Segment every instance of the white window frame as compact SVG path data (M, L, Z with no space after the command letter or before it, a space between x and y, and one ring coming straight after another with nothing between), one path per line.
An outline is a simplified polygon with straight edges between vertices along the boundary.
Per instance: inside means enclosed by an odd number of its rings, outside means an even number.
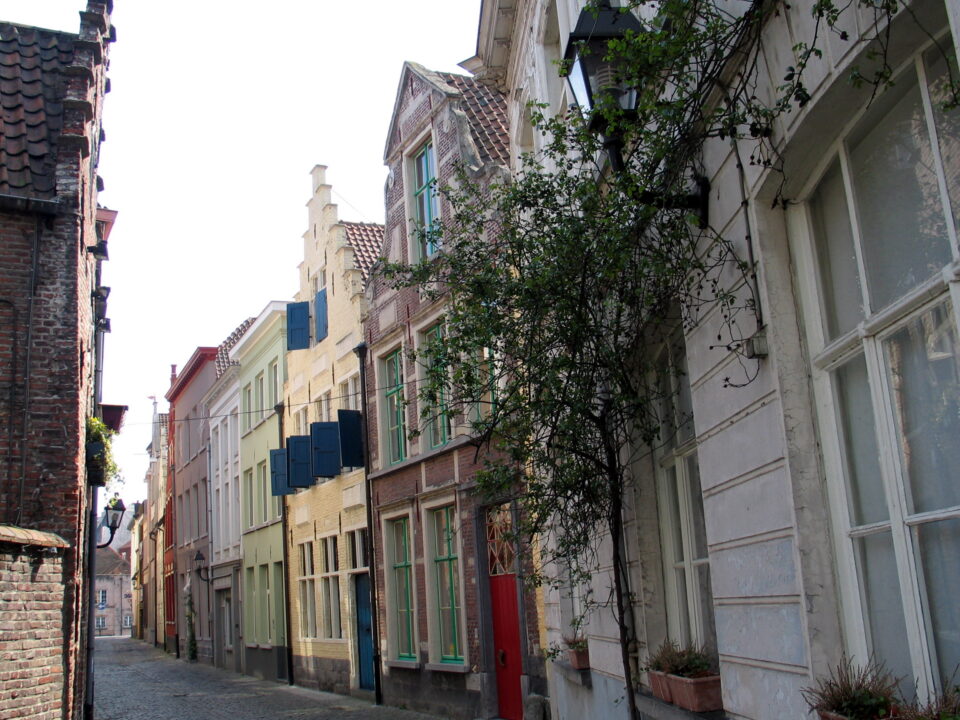
M338 534L323 536L318 540L320 565L319 572L320 616L318 620L318 630L320 637L326 640L343 640L343 621L341 603L341 564L339 555L340 545Z
M314 544L312 540L298 544L298 563L299 575L298 579L299 617L300 639L315 639L319 637L318 630L316 600L316 568L314 552Z
M899 445L883 356L883 342L934 307L948 305L953 307L954 331L960 337L960 251L945 182L943 161L931 118L931 107L923 58L930 45L924 46L895 72L898 82L917 80L922 97L951 253L951 262L943 270L879 310L869 310L867 277L859 239L861 235L856 208L847 202L856 253L856 263L864 295L864 318L854 330L833 339L827 338L827 326L810 202L820 182L839 156L846 198L851 199L851 173L845 141L856 129L866 110L860 112L830 147L798 197L803 201L787 208L787 228L790 239L812 367L812 380L834 533L846 650L858 663L870 659L870 632L854 545L857 539L890 531L900 587L891 589L900 595L906 628L910 663L921 702L932 697L940 685L936 654L923 607L925 591L914 529L935 521L960 518L960 506L909 515L906 481L897 449ZM878 462L887 504L888 520L855 526L853 522L837 403L832 372L859 356L866 364L879 458Z
M467 642L464 559L459 502L455 495L444 495L424 501L421 505L421 526L423 530L423 558L428 636L428 648L430 662L450 666L469 665L470 661ZM436 546L435 531L435 513L447 507L452 507L455 526L453 530L458 569L456 580L459 598L459 610L457 617L458 648L461 656L457 660L442 659L440 620L438 597L439 587L435 565L438 550Z
M433 175L432 179L433 187L429 189L434 205L434 216L430 219L435 226L442 219L441 200L438 187L439 166L438 145L432 133L432 129L429 129L409 145L410 151L405 154L404 163L405 186L409 190L405 193L408 212L408 256L413 263L432 257L439 251L439 247L435 247L432 252L422 245L418 237L419 223L417 208L417 185L416 176L417 170L416 163L425 148L429 145L432 153Z
M415 517L412 505L405 505L382 511L380 531L383 539L385 609L387 644L387 659L397 662L419 663L419 616L416 567L418 560L415 550ZM398 592L394 571L393 559L395 555L394 534L394 523L405 518L407 525L407 539L410 591L410 602L412 614L412 644L414 657L400 655L399 630L397 620Z

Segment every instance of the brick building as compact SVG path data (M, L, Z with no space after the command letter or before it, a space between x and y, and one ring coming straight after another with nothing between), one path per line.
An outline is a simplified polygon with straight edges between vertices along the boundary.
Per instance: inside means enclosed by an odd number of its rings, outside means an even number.
M384 701L456 718L497 717L520 719L525 694L545 691L535 595L517 582L516 551L487 542L488 531L511 520L510 505L487 506L475 492L474 476L479 468L467 422L441 400L439 407L423 410L416 389L424 370L408 353L444 331L444 303L423 298L415 287L395 291L375 271L367 288L367 406L373 504L375 511L375 541ZM389 172L385 193L386 221L382 256L393 261L424 261L440 249L417 232L450 212L437 187L452 181L456 163L462 163L478 181L489 178L508 161L504 96L467 77L430 71L412 63L404 64L384 156ZM490 553L511 558L503 563L488 563Z
M98 211L96 169L100 150L102 97L107 88L106 55L114 33L110 21L111 2L90 2L82 14L78 35L0 22L0 249L0 524L0 715L5 718L28 717L36 720L79 717L88 698L86 648L90 585L90 515L96 511L97 490L89 484L85 464L86 418L99 413L99 384L106 302L94 302L113 213Z

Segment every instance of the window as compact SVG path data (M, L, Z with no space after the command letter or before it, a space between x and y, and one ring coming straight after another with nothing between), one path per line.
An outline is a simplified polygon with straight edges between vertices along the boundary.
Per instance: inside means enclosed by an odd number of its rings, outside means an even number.
M280 386L279 365L278 361L275 360L270 363L269 370L270 394L270 406L271 408L276 406L280 399Z
M252 425L252 419L254 407L253 402L253 396L252 385L248 384L243 388L243 427L244 431L249 430Z
M255 567L247 567L245 570L244 595L242 608L243 612L243 630L246 644L252 644L257 642L256 615L256 600L257 596L255 584Z
M320 422L328 422L332 421L332 396L330 391L324 393L316 400L317 420Z
M269 642L271 634L270 621L272 603L269 568L269 564L263 564L259 566L259 585L257 589L256 599L257 605L257 632L256 637L259 642Z
M308 411L307 407L303 407L294 414L296 435L309 435L309 430Z
M451 425L445 384L441 384L434 392L432 388L428 391L429 397L425 402L425 417L426 429L432 449L446 444L449 440L451 435ZM431 373L441 371L446 365L441 355L444 332L442 324L438 323L422 334L422 340L428 369Z
M266 403L265 388L265 382L264 373L259 373L255 379L255 395L256 415L261 421L265 416L265 407Z
M312 541L299 544L299 565L300 575L298 582L300 613L300 638L317 638L316 607L316 591L313 546Z
M863 659L872 653L901 679L901 692L925 698L953 683L960 658L957 557L960 547L960 335L954 301L960 288L956 274L942 271L959 258L956 239L960 205L960 111L941 111L947 64L935 51L917 56L902 77L875 100L855 128L842 140L804 206L791 213L791 232L809 240L798 253L809 272L801 272L818 406L825 409L818 415L839 556L839 575L851 654Z
M107 601L107 591L103 589L97 591L97 604L105 605Z
M123 615L122 625L124 628L128 628L132 627L132 617L128 615Z
M661 428L660 445L655 452L660 533L669 639L682 646L693 645L716 649L713 603L702 497L694 431L691 397L682 341L675 341L665 348L657 374L658 394L661 400Z
M322 614L322 637L336 639L342 638L342 630L340 610L339 562L337 536L331 536L319 540L322 553L321 560L321 592Z
M368 556L367 533L366 528L346 532L348 548L348 561L350 569L359 569L368 567Z
M359 375L355 375L346 381L340 383L339 390L339 408L346 410L360 410L360 398Z
M385 450L390 463L400 462L405 459L407 449L406 445L405 408L403 385L403 374L401 350L397 349L383 360L384 377L383 382L385 397L385 421L386 433Z
M267 522L270 517L271 498L269 484L266 462L260 462L257 466L257 487L259 499L259 522L263 523Z
M244 518L245 526L249 528L254 525L255 521L254 503L253 473L252 468L244 471L243 481L244 501Z
M408 517L402 517L389 521L386 526L387 530L388 555L391 565L391 574L388 586L388 603L393 606L393 619L395 623L395 654L398 659L416 659L413 594L412 555L410 544Z
M438 218L438 197L435 172L435 157L432 142L427 142L414 157L413 180L413 190L415 230L419 236L419 251L421 259L432 256L438 249L438 238L432 234Z
M95 627L97 630L101 630L105 629L107 624L105 616L96 616L95 621Z
M436 629L439 649L438 653L441 662L462 663L464 659L461 635L462 631L459 566L456 536L455 509L454 504L428 511L429 528L432 542L433 566L431 570L436 600L435 617L430 625Z

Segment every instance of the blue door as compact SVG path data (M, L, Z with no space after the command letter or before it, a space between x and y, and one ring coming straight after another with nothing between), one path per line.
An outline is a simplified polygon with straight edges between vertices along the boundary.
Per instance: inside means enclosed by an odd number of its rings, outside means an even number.
M370 584L368 574L356 574L355 579L355 592L357 612L358 661L359 669L359 684L362 689L373 690L375 685L374 674L372 624L370 597Z

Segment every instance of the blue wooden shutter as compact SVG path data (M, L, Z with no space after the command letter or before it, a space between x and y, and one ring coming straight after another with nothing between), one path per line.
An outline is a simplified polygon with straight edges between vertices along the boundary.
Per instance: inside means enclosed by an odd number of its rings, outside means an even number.
M293 494L296 491L288 484L287 450L283 449L270 449L270 466L272 495L276 496Z
M309 313L309 302L287 303L287 349L292 350L309 348L310 342Z
M287 446L289 462L289 477L288 482L291 487L300 488L310 487L314 482L310 466L310 436L292 436L287 439Z
M315 298L315 337L317 342L319 342L328 336L328 317L326 288L317 292Z
M338 410L338 423L340 427L340 452L342 465L346 467L360 467L364 466L362 424L362 416L359 410Z
M340 452L338 422L316 422L310 424L312 459L312 474L317 477L332 478L340 473Z

